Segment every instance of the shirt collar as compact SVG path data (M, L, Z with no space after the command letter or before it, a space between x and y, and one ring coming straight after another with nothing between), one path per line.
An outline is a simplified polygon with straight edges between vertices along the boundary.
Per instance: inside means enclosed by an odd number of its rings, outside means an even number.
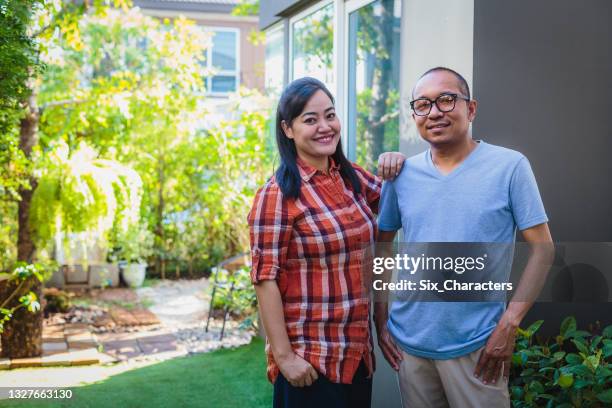
M306 182L310 180L317 172L324 174L314 167L311 166L297 156L297 160L296 160L300 174L302 180ZM329 170L330 168L330 174L339 170L340 167L341 166L334 161L333 157L329 156L330 165Z

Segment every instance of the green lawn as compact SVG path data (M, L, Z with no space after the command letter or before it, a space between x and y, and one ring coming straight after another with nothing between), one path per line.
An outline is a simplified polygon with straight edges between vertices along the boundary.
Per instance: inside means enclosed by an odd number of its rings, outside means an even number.
M160 407L234 407L245 408L270 407L272 403L272 387L266 380L264 346L262 339L256 338L249 345L230 350L220 350L215 352L170 360L154 365L122 373L98 383L72 388L73 399L53 402L39 400L23 402L0 400L0 406L19 407L145 407L149 408Z

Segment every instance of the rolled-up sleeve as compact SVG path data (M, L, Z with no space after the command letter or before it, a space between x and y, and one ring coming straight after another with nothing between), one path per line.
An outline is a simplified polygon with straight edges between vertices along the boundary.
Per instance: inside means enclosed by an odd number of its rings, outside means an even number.
M362 187L365 197L370 208L374 213L378 213L379 208L379 204L382 186L382 179L367 171L358 165L353 163L353 168L354 168L361 183Z
M276 280L285 263L292 231L293 222L289 214L286 201L277 185L270 181L257 192L248 219L250 232L251 254L252 258L251 281L255 284L263 280Z

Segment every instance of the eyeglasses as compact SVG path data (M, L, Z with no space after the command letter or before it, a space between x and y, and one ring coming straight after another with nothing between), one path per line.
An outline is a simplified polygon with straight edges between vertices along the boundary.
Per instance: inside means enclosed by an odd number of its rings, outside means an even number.
M412 101L410 103L411 108L417 116L426 116L430 114L434 102L440 112L451 112L455 107L457 98L469 101L470 99L461 95L450 93L440 94L434 101L428 98L419 98Z

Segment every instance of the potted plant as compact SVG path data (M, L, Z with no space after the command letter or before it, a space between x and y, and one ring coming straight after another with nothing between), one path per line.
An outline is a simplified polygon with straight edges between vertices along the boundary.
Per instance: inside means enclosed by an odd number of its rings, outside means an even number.
M143 284L145 277L147 264L146 259L153 253L153 234L148 230L144 224L132 224L123 233L119 233L116 239L113 258L117 259L123 279L130 287L139 287Z

